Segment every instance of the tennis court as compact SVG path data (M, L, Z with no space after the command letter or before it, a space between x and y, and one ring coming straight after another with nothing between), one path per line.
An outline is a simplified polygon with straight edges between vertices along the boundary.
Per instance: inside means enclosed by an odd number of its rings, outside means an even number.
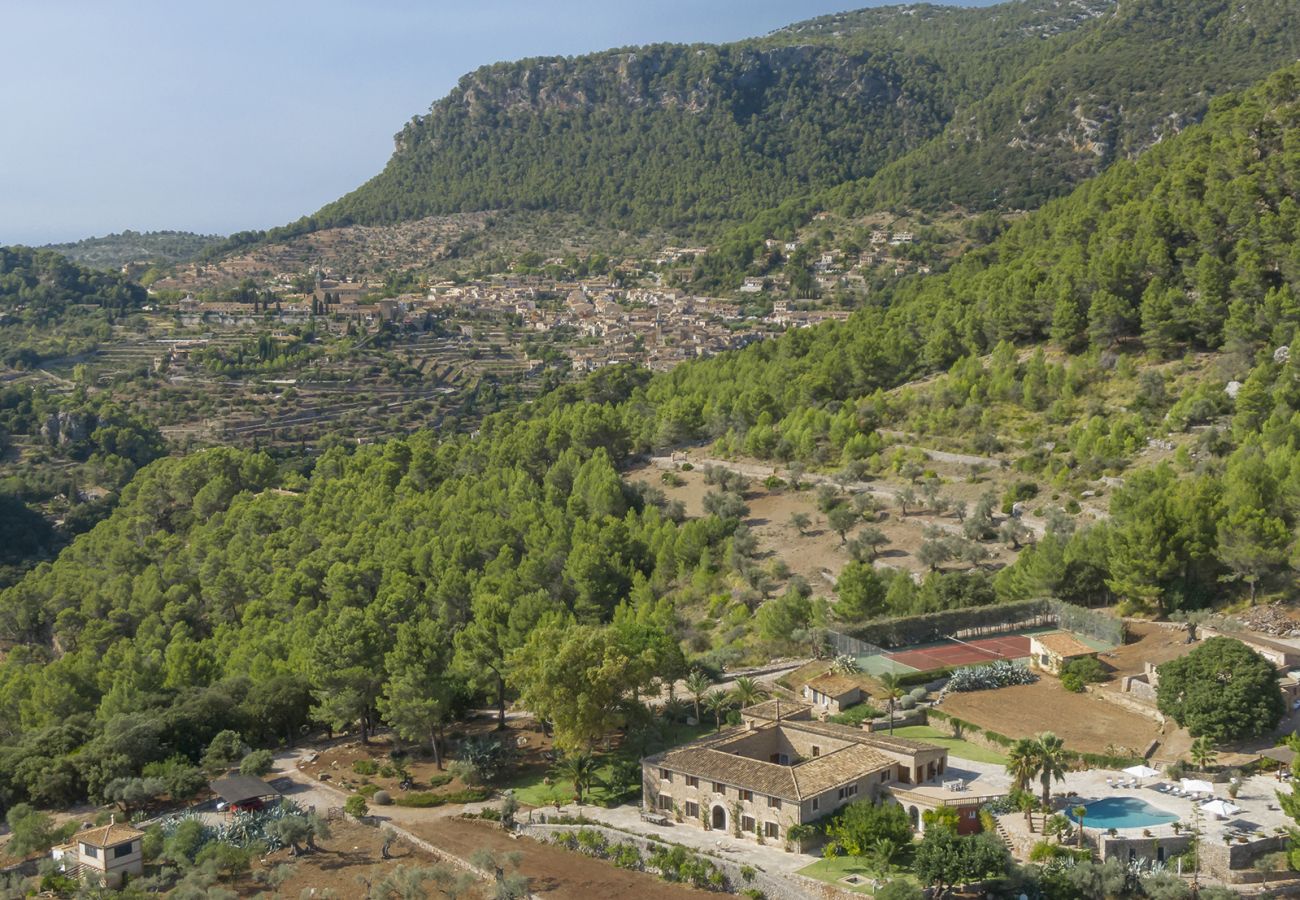
M1030 640L1027 635L1011 634L960 642L953 640L940 644L920 647L889 654L894 662L921 671L950 666L970 665L1002 659L1016 659L1029 657Z
M864 672L874 675L890 672L899 675L947 667L976 665L997 660L1021 660L1030 657L1030 635L1059 631L1055 628L1036 628L1023 631L967 640L948 639L933 643L917 645L896 651L857 658ZM1082 635L1074 635L1081 641L1098 649L1111 649L1110 645Z

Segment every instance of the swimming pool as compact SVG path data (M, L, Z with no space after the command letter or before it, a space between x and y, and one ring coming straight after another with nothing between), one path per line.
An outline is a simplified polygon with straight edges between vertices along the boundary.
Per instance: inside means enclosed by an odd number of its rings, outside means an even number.
M1178 816L1151 805L1140 799L1125 797L1110 797L1084 804L1086 811L1083 822L1085 828L1090 827L1104 829L1114 828L1119 829L1146 828L1172 823L1178 820ZM1071 820L1077 821L1071 809L1068 813Z

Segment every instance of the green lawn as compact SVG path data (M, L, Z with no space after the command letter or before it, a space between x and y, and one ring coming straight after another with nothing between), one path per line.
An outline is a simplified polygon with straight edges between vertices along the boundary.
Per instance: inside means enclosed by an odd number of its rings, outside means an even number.
M912 874L896 869L883 877L868 867L862 858L847 856L839 856L820 860L798 871L799 874L824 882L833 884L842 889L869 895L875 893L871 887L871 879L878 879L883 884L890 880L906 880L914 883L918 883ZM865 883L858 885L845 884L840 879L855 874L865 879Z
M522 804L535 807L553 806L557 800L562 804L572 801L574 796L571 784L552 779L553 783L548 785L544 782L550 773L548 768L535 767L520 772L512 779L503 784L501 788L513 790L516 798ZM663 727L661 738L645 749L645 755L683 744L716 730L711 723L691 727L681 723ZM612 763L620 757L621 751L597 755L602 763L596 775L597 782L583 799L599 804L611 798L599 784L610 776ZM642 754L634 754L638 760Z
M980 762L1005 765L1007 758L1002 754L959 738L955 738L946 733L927 725L896 727L894 733L898 736L925 740L948 748L952 756Z

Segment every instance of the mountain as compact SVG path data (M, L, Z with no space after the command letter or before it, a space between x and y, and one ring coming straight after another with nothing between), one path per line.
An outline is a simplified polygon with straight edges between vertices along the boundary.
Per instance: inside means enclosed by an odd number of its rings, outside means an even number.
M1221 348L1247 354L1261 343L1288 344L1300 315L1300 159L1293 139L1300 121L1300 66L1292 64L1248 91L1216 99L1206 119L1131 161L1124 161L1018 222L988 247L968 253L945 274L907 279L840 327L802 332L667 373L648 388L666 443L716 438L730 430L741 440L759 423L780 435L785 425L803 422L808 408L857 401L877 391L993 349L1002 341L1029 345L1050 339L1066 349L1102 352L1143 345L1160 355Z
M397 135L395 153L382 173L289 230L403 220L431 214L507 207L574 211L630 226L689 226L703 233L797 197L827 191L826 202L854 210L878 202L924 206L1031 207L1200 119L1212 94L1245 86L1298 55L1286 0L1220 0L1034 3L1017 1L980 9L921 6L868 10L796 24L761 38L721 45L656 45L567 58L538 58L489 66L473 72Z
M97 268L117 268L130 263L152 263L164 265L191 260L223 240L221 236L179 231L138 232L127 230L120 233L88 238L73 242L47 245L41 248L59 253L76 263Z
M384 171L361 188L322 209L299 227L406 219L434 213L512 207L574 210L629 224L697 225L740 218L798 193L862 177L938 135L954 109L1050 53L1053 46L1112 4L1107 0L1075 4L1003 4L997 14L939 7L864 12L829 30L818 20L756 39L721 45L653 45L568 58L538 58L484 67L464 77L450 94L408 123L396 137L397 150Z
M779 598L739 587L761 570L752 536L711 497L711 513L687 520L656 488L624 485L615 467L635 453L712 438L715 449L883 478L925 474L904 446L885 453L882 431L910 415L914 428L992 438L1002 426L1024 450L1014 468L1072 499L1162 433L1184 441L1179 458L1128 473L1104 520L1073 533L1056 529L993 580L981 569L932 573L919 588L906 573L880 588L888 608L937 610L1052 593L1158 612L1211 604L1232 584L1293 589L1300 488L1300 357L1275 352L1300 326L1300 154L1300 65L1289 66L1250 91L1216 99L1204 121L1043 207L943 275L908 282L876 309L655 376L618 366L553 391L525 409L490 416L473 436L431 433L322 455L307 477L260 454L221 448L152 463L127 486L113 515L0 596L0 639L17 644L0 665L0 801L57 804L113 796L109 786L177 753L195 761L222 727L266 743L314 718L339 728L384 714L398 721L413 685L436 691L455 658L464 689L493 700L530 689L533 670L517 664L567 627L586 640L619 640L619 664L565 669L560 693L577 693L596 670L682 671L681 645L705 661L742 660L747 650L808 645L809 629L842 612L793 582ZM1217 362L1245 381L1232 404L1219 375L1183 358L1193 348L1224 349ZM900 402L881 389L956 364ZM1085 355L1047 360L1045 335L1068 347L1092 343ZM1133 371L1142 356L1175 358L1172 373ZM429 651L419 667L408 660L409 646ZM995 406L1012 408L1006 422L990 416ZM1038 347L1022 358L1014 342ZM593 734L619 721L600 718Z

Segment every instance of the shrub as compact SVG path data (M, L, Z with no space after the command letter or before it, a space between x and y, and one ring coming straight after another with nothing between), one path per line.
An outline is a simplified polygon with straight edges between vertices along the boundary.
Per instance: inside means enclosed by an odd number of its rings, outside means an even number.
M274 760L271 750L259 749L246 754L241 761L239 767L240 774L258 777L265 775L271 770Z
M365 797L370 798L379 791L378 785L370 783L361 784L357 789L357 793Z
M379 770L379 766L375 761L368 759L359 759L353 762L352 768L355 773L361 775L369 776L378 774Z
M910 710L914 708L917 702L916 699L909 694L898 699L896 704L898 709L905 710Z
M1065 664L1062 668L1062 681L1067 674L1077 676L1083 683L1099 683L1108 680L1109 674L1101 662L1093 657L1081 657Z
M838 724L847 725L853 727L858 727L864 722L878 717L882 712L868 704L860 703L849 707L838 714L829 717L828 721Z
M382 806L391 805L393 801L390 793L385 790L378 790L374 792L372 799L375 804Z
M436 794L429 792L412 792L394 797L394 804L401 807L422 808L436 807L446 804L462 804L487 800L491 795L491 791L484 788L468 788L463 790L444 794Z
M989 664L970 667L957 670L948 683L948 690L959 692L993 689L1016 685L1030 684L1037 681L1037 676L1023 666L1004 660L1000 660Z
M910 690L909 695L914 701L919 702L925 699L929 692L924 686L919 686Z
M362 818L368 814L368 806L364 797L358 794L348 797L344 805L344 811L349 815L355 818Z
M1071 672L1062 674L1060 681L1062 686L1068 691L1076 693L1080 693L1084 691L1085 687L1083 679L1077 674Z

